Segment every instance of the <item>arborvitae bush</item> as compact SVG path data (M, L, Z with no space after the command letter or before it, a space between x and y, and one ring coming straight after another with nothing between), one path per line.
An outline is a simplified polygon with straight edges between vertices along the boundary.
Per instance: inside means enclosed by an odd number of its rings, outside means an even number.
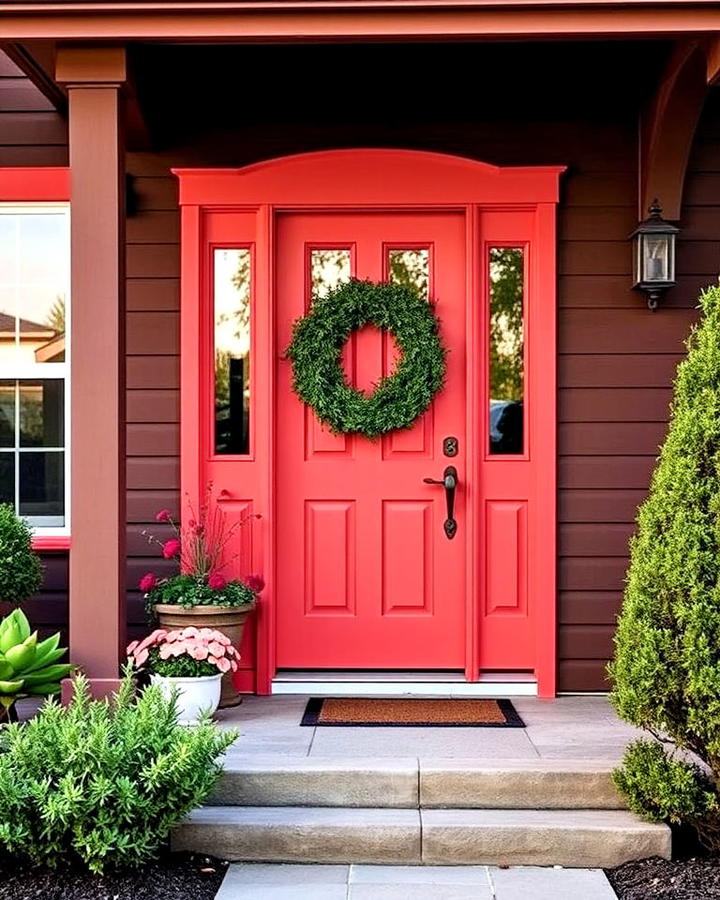
M7 601L18 604L26 600L39 589L42 581L39 557L31 549L32 533L26 522L17 516L10 505L0 503L0 601Z
M702 321L688 339L688 356L679 366L674 387L670 425L651 484L649 496L639 510L636 533L631 543L631 560L610 675L614 683L612 701L621 718L654 734L654 739L635 741L628 749L622 767L615 772L615 781L632 809L650 819L689 824L695 828L706 845L720 850L720 589L720 287L712 287L701 296ZM701 765L690 763L687 750L696 755Z

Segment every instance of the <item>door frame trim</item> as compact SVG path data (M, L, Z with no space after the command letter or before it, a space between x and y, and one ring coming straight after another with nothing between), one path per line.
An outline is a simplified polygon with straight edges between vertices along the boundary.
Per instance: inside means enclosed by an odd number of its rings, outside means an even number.
M181 216L180 464L182 497L198 503L217 457L211 457L210 402L210 303L206 225L208 215L245 213L251 231L237 243L253 245L255 262L252 327L254 428L253 449L241 498L262 516L251 544L251 569L264 573L266 585L257 613L256 670L245 670L239 680L240 688L270 694L275 667L275 607L273 595L276 554L274 521L275 499L275 298L273 270L276 216L288 212L405 211L464 212L466 216L468 297L477 297L480 286L478 225L481 209L530 211L535 213L534 279L539 303L549 312L543 319L542 360L534 359L546 379L531 417L545 425L542 442L535 440L542 477L538 480L537 497L548 525L541 548L530 548L529 553L542 553L536 627L537 647L535 672L539 696L554 696L556 689L556 264L555 217L563 166L501 167L445 154L403 150L361 149L307 153L263 162L240 169L172 169L179 180ZM480 499L478 491L467 499L467 578L466 681L478 682L478 598L481 584L480 555L476 550L476 524L480 519ZM473 461L472 484L479 484L481 416L472 414L480 406L480 364L472 336L479 334L479 303L468 303L467 394L468 462Z

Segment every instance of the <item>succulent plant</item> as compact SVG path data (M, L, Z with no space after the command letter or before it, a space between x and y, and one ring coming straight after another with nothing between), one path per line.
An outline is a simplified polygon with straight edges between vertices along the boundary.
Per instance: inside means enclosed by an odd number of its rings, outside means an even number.
M32 632L27 617L20 609L16 609L0 622L0 712L7 712L20 696L46 696L59 693L61 680L70 673L71 665L57 662L65 653L67 648L59 647L60 635L57 633L38 643L37 631Z

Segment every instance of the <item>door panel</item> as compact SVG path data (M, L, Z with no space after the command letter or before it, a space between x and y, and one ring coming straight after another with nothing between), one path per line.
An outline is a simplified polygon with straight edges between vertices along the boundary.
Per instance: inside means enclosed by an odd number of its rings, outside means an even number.
M282 668L320 668L461 669L465 666L466 602L465 454L466 224L462 214L316 213L279 215L276 246L277 345L276 507L277 569L277 665ZM359 435L331 435L291 391L291 365L285 357L293 323L309 306L312 287L325 275L331 282L337 273L331 262L318 270L319 251L348 250L354 276L380 281L392 276L415 284L435 301L443 341L449 349L447 383L425 415L410 429L372 441ZM368 390L392 369L396 353L393 340L370 326L352 336L342 357L347 377L358 389ZM443 437L457 436L460 451L451 461L460 473L455 512L460 527L453 541L445 536L446 501L443 487L423 483L426 476L439 479L448 460L442 453Z

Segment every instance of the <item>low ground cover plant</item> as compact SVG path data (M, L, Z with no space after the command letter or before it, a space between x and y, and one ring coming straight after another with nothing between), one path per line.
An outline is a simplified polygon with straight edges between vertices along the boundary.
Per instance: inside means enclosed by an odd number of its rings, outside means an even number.
M637 532L631 543L631 560L610 675L614 685L611 697L619 716L655 735L654 739L633 741L614 777L630 808L650 819L692 826L710 849L720 850L720 589L720 288L714 286L701 295L702 321L689 338L687 357L679 366L675 382L670 425L651 484L649 496L639 510ZM700 764L693 763L686 750L695 755Z
M178 725L175 701L166 699L158 687L150 686L137 695L128 670L113 701L91 699L86 679L79 675L74 682L74 696L67 709L50 699L33 720L0 728L0 850L43 866L79 865L97 873L123 867L137 867L157 857L167 842L171 829L208 796L221 770L219 758L236 737L236 732L219 730L206 716L192 729Z

